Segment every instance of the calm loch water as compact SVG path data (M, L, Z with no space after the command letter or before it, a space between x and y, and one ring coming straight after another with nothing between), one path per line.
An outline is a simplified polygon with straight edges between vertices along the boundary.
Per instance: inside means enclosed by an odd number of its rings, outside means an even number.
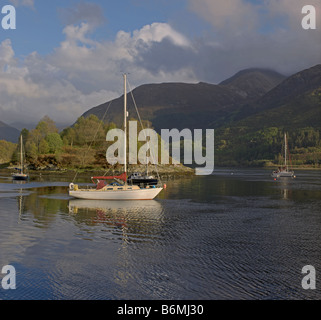
M321 171L297 171L297 179L274 181L266 170L228 170L218 169L210 176L187 178L167 181L167 187L155 201L116 202L75 200L67 195L68 182L72 179L51 176L47 178L34 177L27 183L13 183L6 174L0 172L0 267L10 264L16 268L16 290L5 290L0 286L0 299L157 299L321 299L321 293L321 189ZM304 275L300 272L305 265L313 265L316 270L317 290L304 290L300 284Z

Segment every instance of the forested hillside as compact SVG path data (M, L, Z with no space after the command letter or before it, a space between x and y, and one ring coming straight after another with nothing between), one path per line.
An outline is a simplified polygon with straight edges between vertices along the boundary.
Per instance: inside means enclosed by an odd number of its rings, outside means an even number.
M321 64L287 77L268 70L251 69L240 72L218 85L201 83L193 84L172 83L147 85L136 88L133 92L141 117L145 122L144 127L154 128L159 134L161 129L207 128L215 130L215 166L258 166L275 165L280 161L284 133L287 133L292 164L298 166L321 167ZM115 127L121 128L123 113L123 96L119 98L89 110L70 127L59 133L54 121L47 117L43 118L33 130L22 130L27 160L33 167L90 168L110 168L106 162L106 150L111 143L106 143L106 132ZM10 161L14 163L17 158L16 146L3 141L0 144L0 159L2 163ZM132 106L129 119L135 120ZM138 149L142 143L138 141ZM134 102L129 99L129 104Z

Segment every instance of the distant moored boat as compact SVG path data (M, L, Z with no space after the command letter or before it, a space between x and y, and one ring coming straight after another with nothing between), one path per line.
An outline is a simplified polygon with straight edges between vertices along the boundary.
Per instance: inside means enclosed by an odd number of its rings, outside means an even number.
M19 172L17 172L12 174L13 181L14 180L27 180L29 179L29 175L24 173L23 171L24 171L23 153L23 143L22 134L20 137L20 167L15 169Z
M288 151L287 138L285 133L284 136L284 164L277 169L278 170L273 171L271 175L273 178L288 177L294 178L295 177L294 172L293 170L289 170L288 166L287 159L289 153Z

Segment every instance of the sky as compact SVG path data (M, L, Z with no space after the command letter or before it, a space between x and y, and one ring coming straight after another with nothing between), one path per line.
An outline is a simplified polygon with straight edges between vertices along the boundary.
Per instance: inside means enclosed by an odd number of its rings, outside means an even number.
M116 0L77 1L73 0L0 0L0 12L2 7L9 4L16 8L16 30L6 30L0 27L0 121L20 128L33 126L46 114L59 125L70 125L88 109L122 95L122 73L127 73L131 89L146 83L179 82L196 83L200 81L217 84L241 70L252 67L273 69L287 76L321 63L321 0ZM304 30L300 24L303 18L302 9L306 5L315 5L317 29ZM0 13L0 21L6 15Z

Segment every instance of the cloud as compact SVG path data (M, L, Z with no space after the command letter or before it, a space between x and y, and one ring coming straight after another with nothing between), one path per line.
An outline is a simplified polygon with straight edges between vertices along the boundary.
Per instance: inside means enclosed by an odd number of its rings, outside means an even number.
M303 0L267 0L263 1L237 0L216 1L204 0L189 0L189 8L198 18L208 23L208 31L193 38L179 31L179 24L174 29L171 24L154 22L131 32L120 30L112 40L95 41L94 32L103 18L101 7L82 2L75 7L61 12L67 24L63 30L64 39L50 54L43 56L35 52L22 59L17 58L10 40L5 40L0 43L0 102L1 120L10 123L15 122L18 114L23 114L23 121L37 123L44 115L48 115L57 122L72 123L84 112L90 108L114 98L122 94L122 72L130 73L129 80L132 88L145 83L176 82L194 82L203 81L217 84L242 69L253 67L270 68L288 75L321 62L321 43L319 30L303 30L301 26ZM312 0L309 2L320 9L320 1Z
M50 55L42 56L35 52L31 53L21 62L16 57L10 40L3 41L0 45L0 107L2 118L11 123L16 121L16 114L24 114L23 121L28 122L37 122L46 114L57 122L72 123L84 112L90 108L122 95L122 72L130 73L129 79L132 88L143 83L166 81L188 81L194 76L189 68L183 64L169 69L161 68L157 71L149 68L138 63L143 53L150 52L158 45L175 49L191 50L191 44L185 37L164 23L152 23L132 32L119 31L114 40L102 42L95 41L90 38L92 30L89 23L82 22L78 25L67 25L63 31L65 38L55 50Z
M195 13L200 17L210 23L216 30L235 31L236 28L240 30L253 30L262 24L267 18L271 22L274 18L278 17L282 19L285 24L292 28L294 22L298 29L301 25L302 14L301 11L302 7L308 4L313 5L320 10L320 0L311 0L307 2L306 0L265 0L261 1L249 0L226 0L222 1L200 0L189 0L189 9Z
M142 29L133 32L133 41L137 42L142 41L145 43L150 43L161 42L165 39L169 39L174 45L178 46L189 47L191 42L185 37L181 34L173 29L169 24L165 23L152 23L154 24L144 26Z
M94 3L84 2L79 2L75 6L67 8L60 8L58 11L61 21L66 25L76 25L84 22L90 24L88 25L96 27L105 22L105 18L103 14L103 11L100 5Z
M34 5L34 0L9 0L13 5L17 7L20 6L32 7L33 9Z
M50 57L49 61L58 68L65 71L78 89L83 91L106 88L107 84L116 93L120 87L117 81L113 84L112 79L124 72L129 72L135 85L150 81L157 81L157 76L150 70L142 68L142 65L137 63L141 58L143 52L150 52L157 44L162 45L169 42L173 48L189 48L191 43L182 35L171 28L168 24L162 23L154 23L151 25L147 25L138 30L131 32L119 31L113 41L98 42L92 41L89 37L89 26L83 22L80 26L67 26L64 30L66 38ZM167 81L178 79L174 74L178 71L176 66L168 76ZM159 80L163 79L162 75Z
M47 61L36 53L32 53L24 60L23 64L17 62L10 40L5 40L0 45L0 102L1 118L8 122L23 121L27 123L35 123L39 121L41 117L47 114L58 122L65 123L71 123L87 109L89 105L104 102L111 93L106 90L99 90L85 94L77 89L68 78L68 74L65 73L60 69ZM16 116L23 115L23 118Z
M5 39L0 45L0 67L3 68L7 65L13 63L14 53L14 52L11 45L11 40L9 39Z
M238 31L246 32L248 29L256 27L258 23L256 12L256 6L246 1L240 0L226 0L222 1L202 0L190 0L189 3L190 9L196 13L216 28L221 29L227 29L231 32L240 32Z
M199 39L199 57L204 56L209 65L204 78L214 81L214 77L209 77L209 72L214 72L223 76L228 76L241 69L252 67L262 67L274 69L288 75L321 62L321 48L320 29L307 31L301 27L302 13L302 7L306 4L306 0L269 0L261 1L239 0L213 1L209 0L189 0L189 9L209 24L212 32ZM312 0L308 3L315 6L320 13L320 0ZM207 58L211 57L211 63ZM214 47L209 44L215 43Z

